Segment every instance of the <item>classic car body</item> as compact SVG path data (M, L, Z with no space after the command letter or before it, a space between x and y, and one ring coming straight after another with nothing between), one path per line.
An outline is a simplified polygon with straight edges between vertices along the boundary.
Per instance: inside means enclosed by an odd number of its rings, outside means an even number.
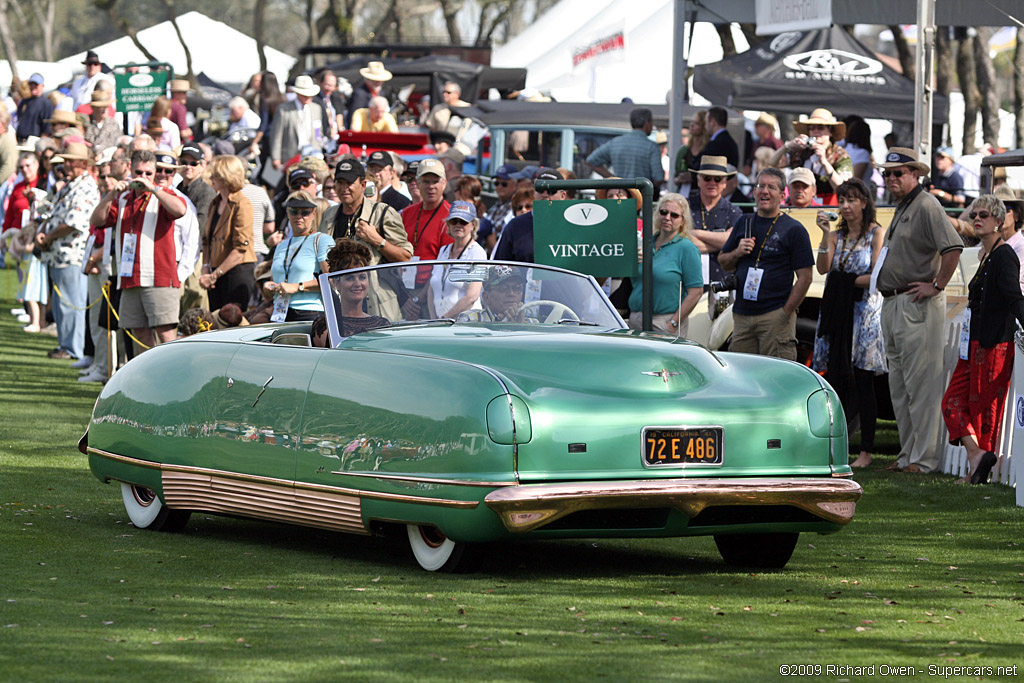
M208 332L162 345L135 358L104 387L81 445L98 479L121 483L126 508L135 526L177 530L192 510L265 519L362 534L402 529L424 569L452 569L468 543L514 538L714 536L726 561L780 567L788 561L799 532L834 533L851 519L862 489L850 478L843 408L823 379L798 364L762 357L712 352L697 344L662 335L629 331L591 278L550 267L458 261L397 264L320 276L330 339L327 348L311 346L309 323L281 323ZM447 281L484 287L475 307L456 319L405 319L394 311L377 328L342 337L351 308L345 283L361 277L370 289L400 291L432 268L443 268ZM507 292L521 296L503 323L494 320L495 273L507 275ZM370 294L362 314L384 312L389 300Z

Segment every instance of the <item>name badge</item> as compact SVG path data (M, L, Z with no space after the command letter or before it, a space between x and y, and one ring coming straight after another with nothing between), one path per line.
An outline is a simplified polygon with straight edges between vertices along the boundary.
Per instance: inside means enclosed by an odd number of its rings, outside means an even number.
M271 322L285 322L289 305L290 295L279 293L275 294L273 310L270 318Z
M416 278L419 268L403 268L401 273L402 277L403 285L408 291L416 288ZM420 256L412 256L409 261L416 261L420 260Z
M120 277L130 277L133 275L138 236L131 233L123 235L121 256L120 257L120 264L118 273Z
M874 295L877 291L877 280L886 257L888 248L887 246L883 246L880 250L878 258L872 270L869 285L869 295Z
M764 273L764 269L752 267L748 269L746 278L743 289L743 297L745 300L758 301L758 295Z
M966 308L963 313L963 320L960 332L959 354L959 358L963 360L968 360L970 342L971 308Z

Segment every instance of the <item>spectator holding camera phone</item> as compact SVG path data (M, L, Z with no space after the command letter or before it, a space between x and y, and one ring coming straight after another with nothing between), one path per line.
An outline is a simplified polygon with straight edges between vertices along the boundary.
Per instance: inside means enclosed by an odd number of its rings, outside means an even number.
M888 371L881 327L882 294L868 291L872 270L879 257L884 240L884 230L876 221L876 211L871 191L864 181L854 178L838 187L839 214L829 211L818 211L817 224L823 234L817 251L816 268L819 274L827 274L817 327L812 364L814 371L823 372L842 400L848 421L859 412L861 420L861 451L851 467L866 467L871 464L877 411L874 390L874 376ZM837 228L831 231L831 221L838 220Z
M834 142L846 136L846 124L837 120L828 109L819 108L814 110L808 119L793 124L799 136L785 143L772 157L769 164L781 168L808 168L814 175L817 195L825 205L836 205L836 189L853 176L853 164L847 152Z

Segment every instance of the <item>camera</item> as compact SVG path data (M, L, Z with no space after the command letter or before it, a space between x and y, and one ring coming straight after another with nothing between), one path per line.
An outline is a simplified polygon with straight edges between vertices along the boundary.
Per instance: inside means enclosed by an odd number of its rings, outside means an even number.
M377 192L376 184L372 181L367 181L365 185L364 192L364 197L371 198L375 196Z
M709 282L709 288L711 292L720 292L734 290L737 286L737 282L735 274L727 274L720 280Z
M129 182L129 188L133 190L145 190L146 188L145 184L138 180L134 180Z
M838 220L839 214L834 211L826 210L822 212L827 219L831 222Z

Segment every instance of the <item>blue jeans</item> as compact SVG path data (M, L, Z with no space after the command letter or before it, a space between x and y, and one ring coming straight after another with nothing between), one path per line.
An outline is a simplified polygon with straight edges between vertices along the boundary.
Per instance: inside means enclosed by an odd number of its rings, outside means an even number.
M76 358L81 358L84 351L86 320L85 307L87 303L87 277L82 273L79 265L49 268L51 283L55 289L50 298L57 330L59 347ZM58 296L56 288L61 292Z

